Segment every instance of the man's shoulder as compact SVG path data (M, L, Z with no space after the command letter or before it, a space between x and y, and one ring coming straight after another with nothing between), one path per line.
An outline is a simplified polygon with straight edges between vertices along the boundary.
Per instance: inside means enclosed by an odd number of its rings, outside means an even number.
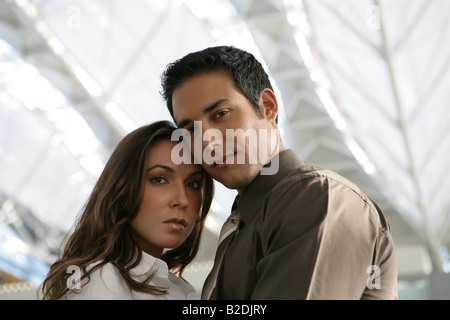
M277 207L283 202L288 202L292 204L296 204L300 208L306 208L311 205L314 201L323 202L327 202L334 201L335 204L340 203L339 207L343 207L352 208L347 213L359 216L359 218L364 218L359 213L364 212L368 213L367 218L371 219L377 225L383 229L390 230L389 224L381 208L353 182L341 175L333 171L311 164L306 164L294 170L293 170L281 180L266 196L266 201ZM335 206L328 203L327 210ZM345 199L344 203L341 199Z
M278 192L282 190L288 190L293 187L302 188L312 188L318 190L322 189L325 192L332 192L336 190L335 188L330 188L329 183L345 187L340 189L354 192L366 200L368 200L368 198L357 185L345 177L336 172L323 168L313 164L306 164L298 168L293 170L276 184L271 191L274 192Z
M326 188L325 182L330 179L338 182L348 186L351 188L356 188L358 187L347 179L337 173L323 168L313 164L306 164L298 168L292 170L279 181L274 187L271 191L274 192L279 191L285 189L290 189L295 185L299 187L313 186L317 188L323 188L325 192Z

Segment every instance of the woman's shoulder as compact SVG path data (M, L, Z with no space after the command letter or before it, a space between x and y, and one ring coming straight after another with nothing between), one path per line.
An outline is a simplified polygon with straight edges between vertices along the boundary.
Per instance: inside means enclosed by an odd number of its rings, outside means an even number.
M109 299L131 299L131 291L117 268L110 262L100 266L98 266L99 262L90 265L85 269L88 271L94 269L89 275L89 279L83 279L81 285L72 289L66 296L67 299L74 300Z
M146 281L150 275L152 279L149 284L158 287L164 288L168 290L168 294L160 296L142 292L132 291L118 269L110 262L100 265L101 261L89 265L85 270L90 272L89 279L83 279L80 287L72 289L63 299L76 300L86 300L99 299L103 300L110 299L120 300L127 299L185 299L188 294L192 293L193 287L183 279L178 277L168 270L167 263L150 255L143 253L141 261L137 266L130 270L130 274L135 281Z

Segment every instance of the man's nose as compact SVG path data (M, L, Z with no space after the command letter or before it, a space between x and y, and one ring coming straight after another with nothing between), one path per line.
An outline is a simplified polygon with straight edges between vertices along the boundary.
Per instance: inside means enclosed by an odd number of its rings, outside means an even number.
M206 136L204 137L203 148L203 159L207 164L211 164L215 162L218 163L222 163L221 161L223 157L224 152L223 147L223 139L221 133L216 129L215 135L210 137Z
M210 148L210 150L212 150L223 145L223 139L224 138L222 133L219 129L212 127L207 124L202 124L202 145L203 149Z

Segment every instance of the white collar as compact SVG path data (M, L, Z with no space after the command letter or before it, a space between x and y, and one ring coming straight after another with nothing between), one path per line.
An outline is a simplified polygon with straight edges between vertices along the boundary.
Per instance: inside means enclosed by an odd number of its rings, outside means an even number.
M143 251L142 250L142 255L141 260L137 266L130 270L130 274L131 273L137 276L141 275L145 275L147 276L156 269L158 273L162 276L168 277L168 267L166 262L158 258L152 256Z
M140 262L137 266L130 270L130 274L137 276L144 275L147 277L156 269L159 276L164 277L176 285L187 295L191 293L195 290L191 285L168 270L168 266L166 262L158 258L152 256L143 251L142 252L142 258Z

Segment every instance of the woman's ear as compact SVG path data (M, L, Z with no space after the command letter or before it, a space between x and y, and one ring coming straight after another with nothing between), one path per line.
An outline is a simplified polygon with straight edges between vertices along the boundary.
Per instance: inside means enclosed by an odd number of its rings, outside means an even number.
M265 117L269 122L273 123L274 127L277 127L276 118L277 120L278 112L278 103L276 97L274 93L271 89L267 88L265 88L262 92L260 98L260 107L261 107Z

